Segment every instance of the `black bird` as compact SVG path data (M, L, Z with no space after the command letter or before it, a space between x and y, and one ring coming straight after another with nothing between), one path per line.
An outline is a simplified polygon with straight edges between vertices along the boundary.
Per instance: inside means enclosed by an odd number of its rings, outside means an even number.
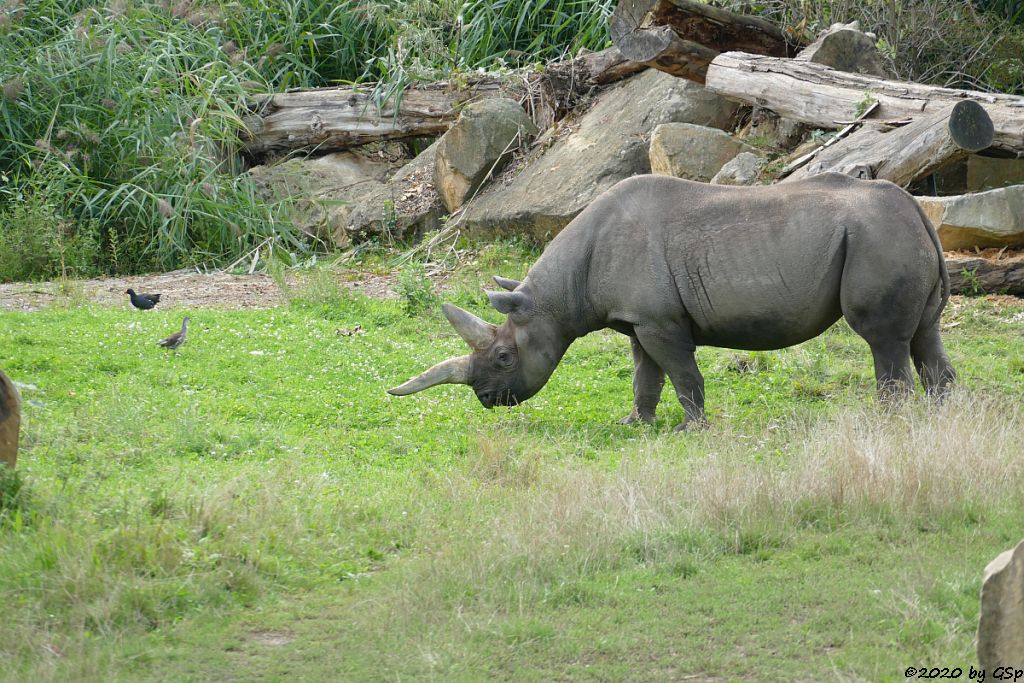
M148 310L153 308L160 300L161 294L136 294L134 290L129 288L126 292L130 297L131 304L136 308L142 310Z
M191 318L186 316L183 320L181 329L156 343L160 346L175 351L185 343L187 334L187 325Z

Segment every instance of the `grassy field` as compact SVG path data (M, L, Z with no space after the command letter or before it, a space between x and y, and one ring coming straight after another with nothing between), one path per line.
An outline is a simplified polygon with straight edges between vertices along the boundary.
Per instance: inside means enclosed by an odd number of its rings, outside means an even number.
M443 387L400 400L384 391L463 347L435 307L411 317L404 309L429 295L384 302L347 294L324 269L278 308L256 311L112 309L69 304L37 312L0 312L0 366L24 385L25 421L18 479L5 478L0 536L0 681L434 680L903 680L906 667L976 665L973 653L981 570L989 560L1024 536L1023 306L957 299L945 314L947 346L961 377L960 390L941 408L918 399L891 413L875 407L869 354L865 344L842 324L800 347L767 354L702 348L711 429L673 436L683 411L668 394L653 428L614 425L629 409L631 368L626 338L603 332L576 342L544 391L523 407L485 411L466 387ZM493 247L482 251L445 297L488 317L478 288L492 270L519 277L530 255ZM190 342L175 356L152 343L177 328L184 313L191 314Z

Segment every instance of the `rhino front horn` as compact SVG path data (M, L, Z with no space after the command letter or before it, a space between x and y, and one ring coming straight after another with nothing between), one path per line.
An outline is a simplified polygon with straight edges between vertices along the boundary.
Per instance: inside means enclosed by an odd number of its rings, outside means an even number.
M483 350L488 348L493 341L496 333L496 327L491 324L460 308L451 304L442 304L442 310L447 319L466 343L474 350Z
M464 356L448 359L437 364L418 376L397 387L388 390L389 394L400 396L409 395L440 384L468 384L470 373L470 356Z

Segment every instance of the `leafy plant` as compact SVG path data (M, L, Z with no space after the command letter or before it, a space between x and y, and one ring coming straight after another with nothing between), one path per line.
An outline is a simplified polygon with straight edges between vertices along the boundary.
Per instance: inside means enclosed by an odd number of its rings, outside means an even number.
M425 269L422 263L413 261L406 265L400 272L397 285L403 312L408 316L413 316L427 309L436 304L437 298L431 280L426 274Z
M76 225L62 214L41 184L34 184L20 193L20 201L0 211L0 281L44 279L48 278L91 275L97 272L100 258L99 229L94 221Z
M977 268L968 269L964 268L960 273L964 280L970 295L975 296L980 295L985 293L983 285L977 274Z

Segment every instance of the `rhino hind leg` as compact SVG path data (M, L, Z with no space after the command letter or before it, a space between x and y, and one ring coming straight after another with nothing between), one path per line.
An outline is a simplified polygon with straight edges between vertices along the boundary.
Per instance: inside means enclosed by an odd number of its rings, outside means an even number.
M926 392L930 396L940 400L946 395L956 378L956 374L945 350L941 339L938 320L917 330L910 344L911 355Z
M913 392L914 382L910 364L910 352L909 343L897 341L868 341L874 360L877 393L879 398L883 403L890 404L906 398Z
M637 328L636 333L639 344L646 353L668 376L671 381L677 397L685 412L685 421L675 427L676 432L696 427L703 427L707 425L704 410L704 379L697 365L694 353L695 348L688 330L669 331L659 330L645 330Z
M645 351L635 336L630 336L631 347L634 364L634 373L633 384L634 400L632 410L629 415L619 420L619 424L629 425L639 421L650 424L655 421L656 409L660 399L665 380L665 373L662 369Z

